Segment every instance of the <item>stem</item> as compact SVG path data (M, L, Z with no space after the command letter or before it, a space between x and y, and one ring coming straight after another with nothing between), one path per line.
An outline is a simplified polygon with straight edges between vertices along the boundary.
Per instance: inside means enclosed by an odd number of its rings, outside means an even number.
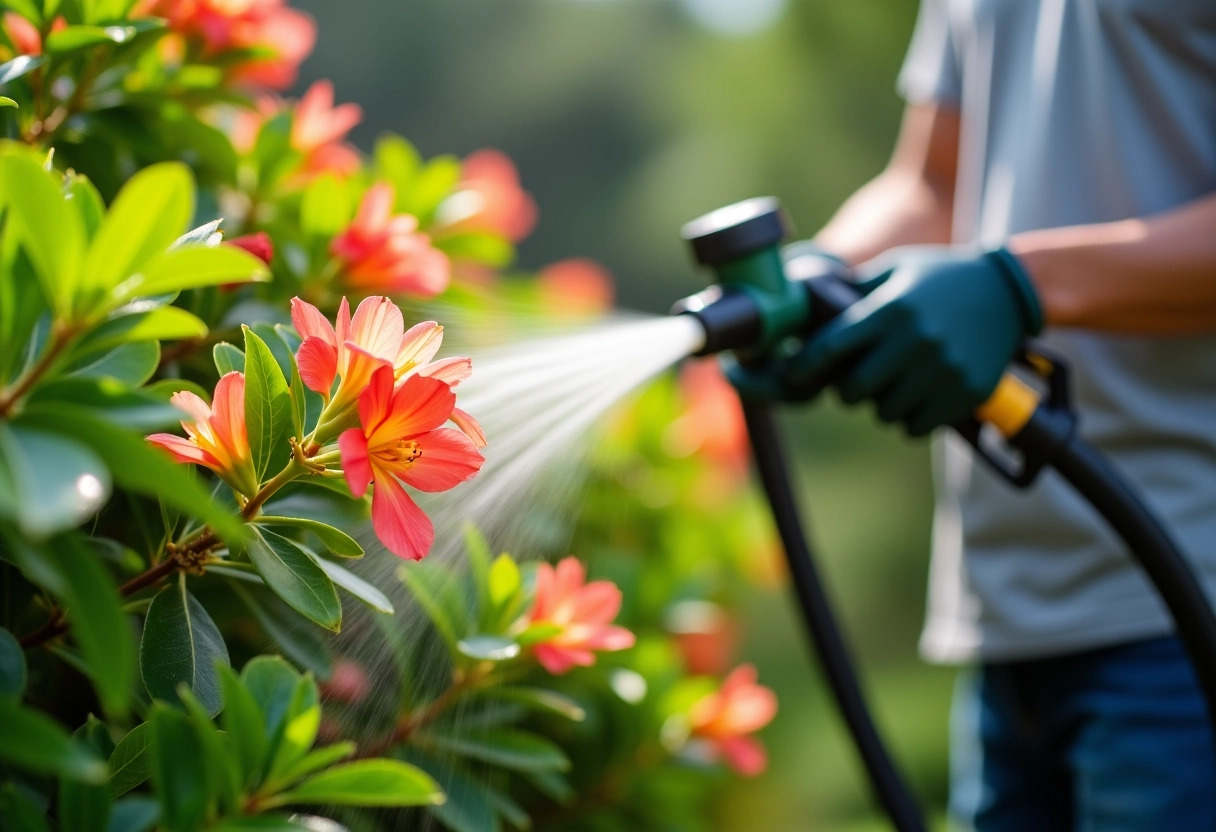
M61 354L71 342L76 333L73 328L63 327L54 332L47 348L39 358L37 362L22 375L10 389L0 392L0 418L8 418L16 404L52 366Z
M273 478L262 486L255 496L246 503L241 513L242 519L249 520L257 516L262 505L282 487L310 471L293 457L289 464Z
M398 721L391 735L362 749L356 756L360 758L376 757L381 755L397 744L406 742L420 728L436 720L460 697L480 687L493 671L493 663L483 662L467 673L457 671L450 686L428 703Z

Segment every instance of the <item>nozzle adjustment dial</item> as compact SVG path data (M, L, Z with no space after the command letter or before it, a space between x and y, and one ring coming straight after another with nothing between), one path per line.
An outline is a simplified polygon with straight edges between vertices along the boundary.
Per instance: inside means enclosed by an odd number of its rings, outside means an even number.
M774 197L757 197L719 208L685 224L681 230L682 237L690 243L696 260L700 265L717 266L780 244L787 235L788 227L779 200Z

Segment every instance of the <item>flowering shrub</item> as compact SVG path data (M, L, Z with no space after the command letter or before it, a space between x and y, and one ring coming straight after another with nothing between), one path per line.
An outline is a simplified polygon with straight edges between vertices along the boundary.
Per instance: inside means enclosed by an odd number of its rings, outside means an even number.
M519 564L469 530L465 563L426 559L437 532L414 496L424 492L454 506L494 440L458 405L460 386L474 371L469 357L441 355L443 327L425 312L424 299L444 292L445 308L501 312L495 298L530 301L539 316L595 316L612 297L607 273L584 260L554 264L535 279L498 276L536 221L536 208L508 157L495 151L425 160L400 136L384 136L366 158L344 140L362 114L319 81L296 102L280 98L316 37L312 19L279 0L78 0L9 2L0 25L0 114L8 138L0 142L0 734L0 828L86 830L317 828L316 811L360 829L397 826L424 811L455 832L550 827L644 803L656 829L667 804L642 793L690 776L707 785L720 762L750 775L763 767L763 750L750 736L770 719L776 704L745 667L715 683L734 658L723 640L698 659L685 645L692 631L672 625L671 601L710 603L729 619L729 578L746 559L729 543L698 541L716 577L707 583L685 566L687 535L713 515L733 542L763 537L715 498L742 488L729 436L706 429L726 412L721 387L658 385L611 426L604 446L633 443L651 474L669 470L682 479L682 512L663 514L605 458L593 461L592 502L573 549L592 558L593 581L577 559ZM634 544L597 525L596 500L616 500L638 525ZM527 557L558 560L568 553L539 547ZM403 585L385 586L384 564L394 564Z

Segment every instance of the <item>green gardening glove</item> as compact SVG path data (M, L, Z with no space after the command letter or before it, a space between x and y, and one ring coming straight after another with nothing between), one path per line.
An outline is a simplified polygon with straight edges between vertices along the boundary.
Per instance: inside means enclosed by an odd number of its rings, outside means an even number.
M966 417L988 398L1025 337L1037 334L1043 326L1042 312L1033 286L1017 259L1004 248L979 254L945 246L895 248L858 270L876 289L827 324L782 366L781 387L788 390L816 389L831 377L846 404L874 399L880 419L903 424L910 435L919 436Z

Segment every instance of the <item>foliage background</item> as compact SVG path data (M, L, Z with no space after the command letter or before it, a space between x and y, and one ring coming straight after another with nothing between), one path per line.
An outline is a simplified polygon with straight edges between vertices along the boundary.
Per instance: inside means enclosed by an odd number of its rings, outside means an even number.
M811 234L849 192L881 167L893 142L901 107L893 86L915 15L914 0L791 0L772 24L750 32L724 33L703 24L695 12L736 6L781 7L770 0L367 0L343 4L309 0L294 3L317 17L323 36L301 73L300 91L316 78L333 78L339 98L363 105L364 121L351 135L365 149L386 129L407 134L425 156L497 146L512 156L542 212L537 230L520 246L519 267L532 269L564 257L587 255L605 263L616 277L621 305L657 312L701 285L676 235L681 223L720 204L766 192L781 196L801 233ZM830 586L858 656L881 725L927 805L940 812L946 785L946 715L954 671L923 665L914 654L923 606L931 499L926 450L877 425L866 412L846 411L826 400L788 418L804 500ZM717 829L856 830L885 828L870 810L866 788L818 675L809 668L794 611L784 587L753 590L745 606L744 658L757 662L762 680L776 690L783 706L775 729L764 733L772 755L769 771L756 780L730 779L714 809Z

